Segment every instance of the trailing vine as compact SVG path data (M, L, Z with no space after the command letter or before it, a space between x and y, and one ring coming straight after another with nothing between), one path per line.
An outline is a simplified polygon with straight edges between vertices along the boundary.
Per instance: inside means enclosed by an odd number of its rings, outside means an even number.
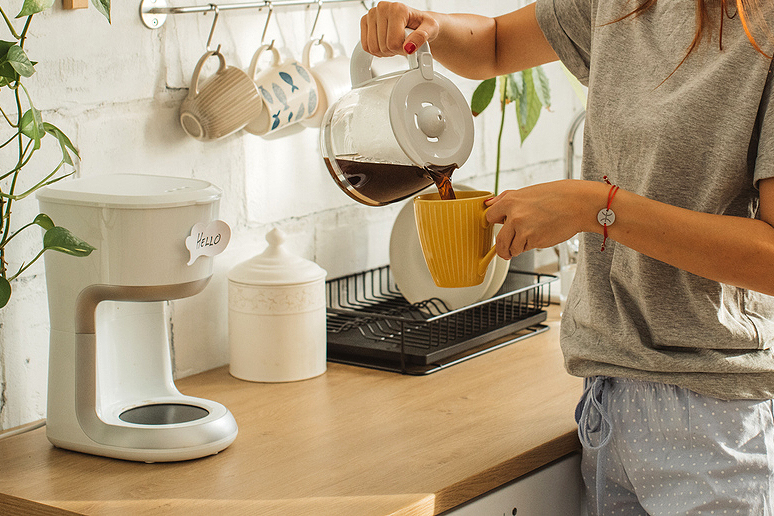
M25 43L34 15L51 8L54 0L25 0L19 13L11 20L1 5L0 12L10 35L11 41L0 40L0 114L7 125L4 134L0 128L0 149L15 148L17 157L14 163L0 163L0 308L6 305L12 294L12 282L23 273L49 249L77 256L87 256L94 250L92 246L75 236L67 229L56 225L47 215L40 213L31 221L13 231L12 226L12 207L41 188L61 180L73 174L75 160L79 159L78 151L66 134L54 125L44 121L40 111L35 107L30 92L22 81L34 75L36 62L31 61L25 52ZM9 270L7 258L10 244L20 233L34 227L43 228L42 248L36 255L22 263L17 270ZM50 167L50 171L35 179L32 186L19 192L20 176L42 146L44 139L47 144L56 141L61 151L61 159ZM110 23L110 0L92 0L93 5ZM22 28L18 32L14 23L21 24Z

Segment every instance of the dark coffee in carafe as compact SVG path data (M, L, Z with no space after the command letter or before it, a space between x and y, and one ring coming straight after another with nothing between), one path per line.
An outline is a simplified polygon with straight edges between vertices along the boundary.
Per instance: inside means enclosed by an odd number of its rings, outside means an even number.
M442 199L454 199L455 197L450 178L452 173L456 169L456 165L440 167L433 167L423 168L418 166L398 164L366 162L339 159L335 161L345 181L363 197L370 200L375 204L386 204L404 199L419 192L428 186L428 179L432 180L438 188ZM338 181L337 172L331 164L330 159L326 157L324 161L331 175ZM358 202L364 201L345 188L346 192Z

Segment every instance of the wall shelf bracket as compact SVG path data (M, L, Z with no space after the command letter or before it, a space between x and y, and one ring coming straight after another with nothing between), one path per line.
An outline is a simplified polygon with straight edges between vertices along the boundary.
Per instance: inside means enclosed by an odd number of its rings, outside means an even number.
M152 10L168 8L166 0L142 0L140 6L140 16L143 23L148 29L156 29L161 27L166 22L167 14L163 13L151 12Z

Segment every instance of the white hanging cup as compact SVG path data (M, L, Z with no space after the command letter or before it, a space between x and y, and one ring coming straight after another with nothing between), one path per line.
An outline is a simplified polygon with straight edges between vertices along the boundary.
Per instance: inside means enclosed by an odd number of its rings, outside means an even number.
M319 105L317 110L308 118L302 121L302 124L308 127L320 127L324 114L328 107L334 103L351 89L351 82L349 72L350 62L348 57L344 55L335 56L333 47L328 43L319 39L314 39L306 43L302 53L302 61L305 67L310 70L317 84L319 96ZM324 51L324 59L312 65L311 52L318 46L322 47Z

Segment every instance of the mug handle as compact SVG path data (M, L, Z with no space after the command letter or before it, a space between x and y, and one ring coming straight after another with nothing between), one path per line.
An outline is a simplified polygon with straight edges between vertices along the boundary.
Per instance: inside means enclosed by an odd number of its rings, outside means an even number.
M189 90L188 97L196 97L199 93L199 78L202 67L208 58L212 56L217 56L219 60L219 67L217 73L221 73L226 67L225 57L217 50L205 52L198 62L194 70L192 77L192 86Z
M252 58L250 66L248 70L248 76L253 80L255 79L255 75L257 71L261 71L257 67L259 58L264 51L269 50L272 52L272 61L270 67L273 67L278 65L280 61L280 55L278 50L272 45L261 45L254 54Z
M372 69L372 63L374 56L364 51L359 41L356 45L351 58L350 71L352 87L355 88L373 79L375 76ZM429 45L426 41L417 51L407 57L410 69L420 69L424 78L431 81L433 76L432 59ZM414 31L407 28L406 35L408 35Z
M477 271L479 275L484 275L491 261L495 258L496 254L496 245L492 245L490 249L485 255L484 257L479 260L478 267ZM489 209L489 206L482 212L481 227L486 228L494 224L490 224L486 218L486 214Z
M479 261L478 268L478 274L483 275L485 274L490 263L494 259L496 255L496 248L494 244L484 257Z
M323 46L325 53L325 60L329 60L333 58L334 52L333 47L327 42L320 39L314 39L307 42L302 52L302 63L308 70L310 67L310 56L312 45L317 44Z

